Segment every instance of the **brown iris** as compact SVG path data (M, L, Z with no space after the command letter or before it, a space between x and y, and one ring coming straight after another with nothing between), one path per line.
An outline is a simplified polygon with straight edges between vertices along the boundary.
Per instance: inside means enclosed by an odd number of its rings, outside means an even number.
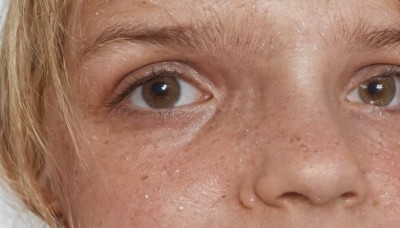
M364 103L379 106L387 106L393 99L396 93L396 89L395 80L391 77L376 77L361 84L360 86L359 95Z
M180 96L180 86L176 78L167 76L163 76L161 77L157 77L149 80L145 82L143 86L142 95L145 101L150 107L160 109L165 108L169 108L173 107L178 100Z

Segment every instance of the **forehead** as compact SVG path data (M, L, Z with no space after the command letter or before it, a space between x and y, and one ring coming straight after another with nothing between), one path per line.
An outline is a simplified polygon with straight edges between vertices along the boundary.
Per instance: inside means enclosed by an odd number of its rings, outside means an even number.
M130 13L152 12L155 11L160 14L165 14L173 18L179 19L178 17L186 18L185 15L196 16L209 16L215 13L226 13L234 11L239 13L243 13L249 16L254 16L258 14L273 14L277 12L290 12L290 18L301 16L304 12L313 13L313 16L328 16L335 13L342 13L361 14L375 12L380 12L384 11L391 12L399 11L400 5L399 0L338 0L334 1L326 0L215 0L213 1L205 0L116 0L83 0L83 9L86 14L99 13L107 14L107 12L115 12L122 13L130 11Z

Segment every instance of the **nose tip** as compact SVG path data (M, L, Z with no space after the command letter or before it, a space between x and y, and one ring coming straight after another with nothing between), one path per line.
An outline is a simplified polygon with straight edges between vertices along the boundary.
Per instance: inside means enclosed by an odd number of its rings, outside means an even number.
M340 204L344 207L353 207L361 203L364 199L367 193L366 180L362 178L362 174L359 169L340 166L332 166L330 167L325 164L316 165L301 169L295 171L291 170L279 173L279 169L274 175L268 175L260 177L257 182L255 187L255 191L258 197L265 203L272 206L282 207L298 203L306 203L316 206L320 206L330 204Z

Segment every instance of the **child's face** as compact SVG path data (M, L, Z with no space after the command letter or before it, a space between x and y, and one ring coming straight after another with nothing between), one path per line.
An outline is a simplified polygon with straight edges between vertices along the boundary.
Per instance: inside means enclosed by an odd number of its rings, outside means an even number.
M74 93L79 100L72 100L74 118L83 131L83 138L78 138L79 156L70 149L72 143L63 136L65 129L58 122L55 114L49 111L50 142L65 149L53 149L63 174L63 187L68 198L61 203L81 227L266 227L394 227L400 223L400 88L400 3L395 0L251 0L143 0L85 0L71 43L66 47L69 76L76 89Z

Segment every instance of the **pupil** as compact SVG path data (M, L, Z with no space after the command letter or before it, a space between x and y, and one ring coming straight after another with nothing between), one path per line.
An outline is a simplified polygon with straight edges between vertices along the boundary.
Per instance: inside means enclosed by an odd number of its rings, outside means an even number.
M383 88L383 84L378 82L371 82L368 86L368 90L370 94L375 96L380 94L382 92Z
M161 97L166 96L168 92L168 85L164 82L156 82L152 85L151 90L156 96Z
M180 87L178 80L174 77L166 76L161 76L154 79L149 80L143 84L142 95L144 100L150 107L158 109L169 108L173 107L178 100L181 92Z

